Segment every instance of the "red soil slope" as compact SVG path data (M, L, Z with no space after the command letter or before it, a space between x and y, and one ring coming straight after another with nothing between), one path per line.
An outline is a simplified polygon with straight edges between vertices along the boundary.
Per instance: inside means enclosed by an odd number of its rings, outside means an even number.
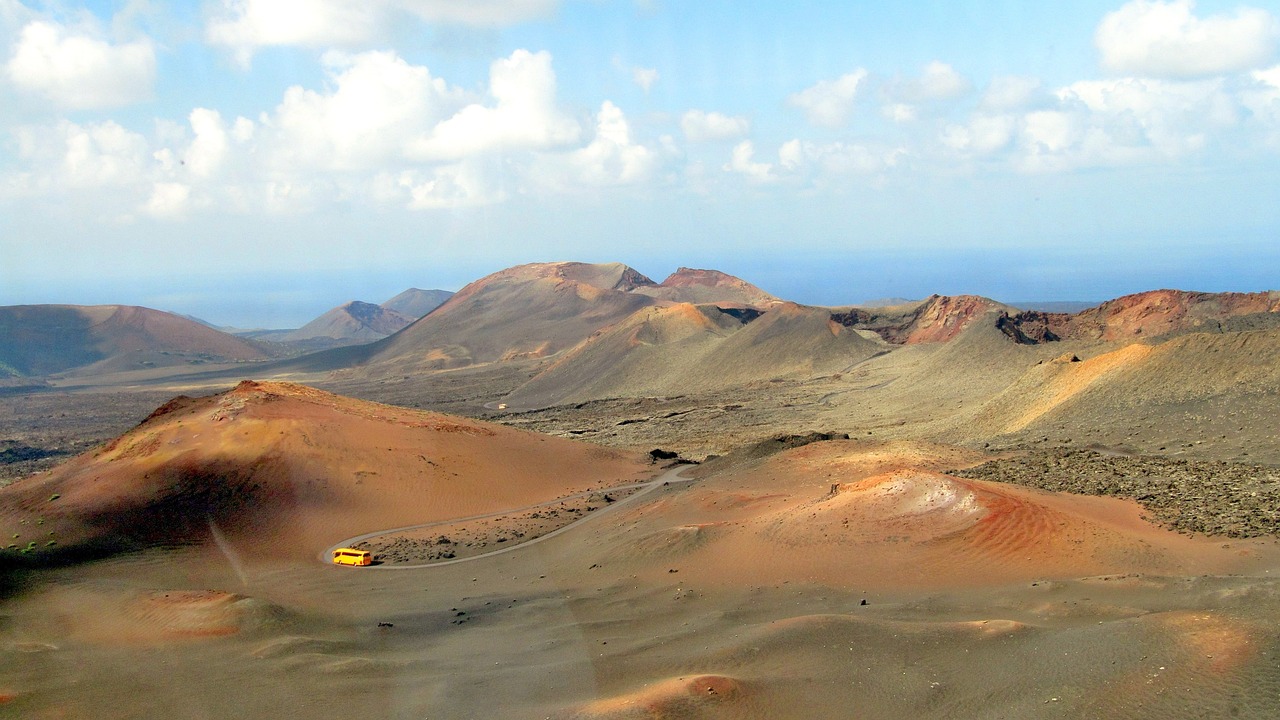
M24 547L33 540L42 554L96 546L100 552L114 548L208 541L217 529L246 555L311 557L333 543L361 532L520 507L591 487L634 480L650 472L646 457L439 414L410 411L340 397L295 384L243 382L232 391L202 399L176 398L141 425L98 450L80 456L53 471L0 488L0 527Z

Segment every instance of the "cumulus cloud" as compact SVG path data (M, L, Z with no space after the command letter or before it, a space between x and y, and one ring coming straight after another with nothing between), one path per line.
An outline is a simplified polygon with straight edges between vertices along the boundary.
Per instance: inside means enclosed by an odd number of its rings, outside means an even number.
M1242 92L1241 105L1248 110L1250 122L1259 126L1264 142L1273 148L1280 148L1280 65L1263 70L1255 71L1251 76L1253 83Z
M906 151L901 148L876 148L866 144L844 142L816 143L793 139L782 144L779 149L779 165L794 176L821 184L828 179L852 175L870 175L895 166Z
M1056 90L1056 106L1024 113L1016 123L1013 161L1018 169L1036 172L1060 172L1085 167L1102 167L1175 162L1201 154L1216 143L1240 142L1244 132L1248 94L1239 94L1221 79L1182 81L1135 78L1081 81ZM964 135L956 130L948 136L953 147L961 147Z
M801 109L812 124L819 126L835 128L844 124L852 111L854 103L869 73L864 69L858 69L833 80L823 80L810 87L791 95L787 100L790 104Z
M733 139L746 135L749 130L750 124L746 118L738 116L730 116L717 112L710 112L694 109L686 112L681 118L681 128L685 136L691 141L698 142Z
M632 69L632 76L633 80L645 93L649 92L659 79L659 74L657 70L652 68L647 68L637 67Z
M969 94L973 90L971 82L948 64L938 61L927 64L920 76L899 78L887 84L883 89L887 101L882 113L891 120L901 123L913 121L919 116L923 106L954 100Z
M630 184L648 179L656 164L655 154L649 148L633 142L630 127L623 112L611 102L605 100L597 116L596 136L588 145L570 154L570 161L576 169L580 182L597 186Z
M906 103L917 104L934 101L955 99L968 93L972 88L971 82L950 65L939 61L934 61L927 64L919 77L907 78L899 78L887 86L886 91L891 97Z
M345 170L366 169L402 158L407 145L419 139L463 102L464 94L433 75L425 67L412 65L392 52L370 52L353 55L329 52L324 58L329 71L331 89L324 93L294 85L286 90L282 101L272 115L263 117L263 124L272 131L274 142L271 150L279 168L307 168Z
M1194 15L1194 0L1135 0L1104 17L1095 34L1095 43L1100 52L1103 66L1114 72L1156 78L1195 78L1234 73L1259 67L1271 59L1280 28L1274 16L1264 10L1246 7L1238 8L1234 13L1201 18Z
M967 123L949 125L942 133L942 141L945 146L962 154L976 156L988 156L1009 146L1014 137L1017 126L1016 118L1012 115L1002 114L993 115L979 114L971 118Z
M501 26L548 14L558 6L558 0L367 0L356 2L345 0L223 0L206 24L205 38L212 44L223 46L233 51L240 64L247 66L257 48L267 46L360 47L385 40L399 24L415 20L432 24L456 24L472 26Z
M401 0L388 4L398 7L430 23L452 23L476 26L503 26L548 15L558 7L559 0L469 0L462 2L455 0Z
M768 163L754 161L755 148L753 143L749 140L744 140L735 146L732 151L730 161L724 166L725 170L741 174L756 182L762 183L774 181L773 166Z
M25 92L44 97L68 109L106 108L126 105L149 97L154 80L156 64L154 49L149 40L114 45L93 35L76 32L53 22L37 20L24 25L4 72L14 85Z
M188 208L191 197L191 187L182 183L170 182L159 182L154 185L151 195L142 208L143 212L153 217L160 218L175 218L184 215Z
M15 132L19 156L32 170L22 176L20 185L24 190L61 192L66 190L134 185L145 181L151 157L147 139L112 121L82 125L64 120L51 127L22 127Z
M435 126L426 138L411 145L408 151L418 160L452 160L484 152L550 148L569 145L578 140L581 130L577 122L556 107L556 80L549 53L517 50L510 57L498 60L491 65L489 93L495 102L491 105L471 103Z
M393 197L407 208L413 210L427 210L482 206L503 201L506 197L500 182L481 160L471 159L424 170L404 171L392 180L389 175L380 177L378 183L384 185L383 192L387 198ZM400 191L407 193L407 201L399 197ZM394 190L385 184L395 185Z
M1038 78L1022 76L1001 76L992 79L983 93L979 104L988 111L1000 111L1021 109L1033 104L1043 96L1042 83Z
M1123 79L1107 81L1081 81L1062 89L1058 94L1068 106L1078 101L1089 110L1092 123L1107 130L1108 135L1127 145L1148 147L1165 156L1174 157L1198 150L1204 145L1206 133L1232 127L1240 121L1238 101L1229 94L1220 80L1181 82L1146 79Z
M188 117L194 136L185 157L185 163L191 173L198 177L210 177L218 171L227 155L230 144L230 137L218 111L204 108L196 108Z

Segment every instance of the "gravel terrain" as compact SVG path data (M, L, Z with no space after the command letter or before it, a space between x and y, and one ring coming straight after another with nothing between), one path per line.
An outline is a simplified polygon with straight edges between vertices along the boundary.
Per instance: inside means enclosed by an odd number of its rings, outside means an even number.
M1009 483L1055 491L1135 499L1147 509L1153 519L1179 532L1242 538L1280 535L1280 468L1227 462L1116 455L1090 450L1054 450L1031 451L1014 457L998 459L973 468L952 472L956 476Z

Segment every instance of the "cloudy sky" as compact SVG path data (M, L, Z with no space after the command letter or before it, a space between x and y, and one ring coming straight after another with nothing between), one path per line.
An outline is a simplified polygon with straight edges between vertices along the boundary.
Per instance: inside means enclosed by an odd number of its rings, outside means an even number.
M1280 3L1198 0L1051 3L979 0L872 2L729 0L215 0L205 2L0 0L0 303L131 303L184 312L238 326L295 326L348 299L379 302L410 286L454 289L483 274L525 261L622 261L659 280L680 265L719 268L798 301L833 304L883 297L974 292L1009 301L1106 298L1146 289L1256 290L1280 286Z

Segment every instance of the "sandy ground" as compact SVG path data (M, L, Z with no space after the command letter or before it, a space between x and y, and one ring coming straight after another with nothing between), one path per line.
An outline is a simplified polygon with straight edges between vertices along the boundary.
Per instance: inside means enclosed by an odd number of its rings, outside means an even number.
M244 718L626 718L1275 717L1280 702L1280 548L1273 539L1229 540L1178 535L1149 524L1134 501L1064 495L946 475L944 469L978 464L986 457L975 451L927 442L826 441L704 469L698 482L669 485L543 542L470 562L399 572L328 566L315 557L323 549L266 551L247 533L211 535L181 546L156 546L88 563L11 575L0 624L0 713L31 718L237 717ZM331 526L327 537L350 525L321 508L302 527ZM513 535L529 517L514 511L487 525Z

